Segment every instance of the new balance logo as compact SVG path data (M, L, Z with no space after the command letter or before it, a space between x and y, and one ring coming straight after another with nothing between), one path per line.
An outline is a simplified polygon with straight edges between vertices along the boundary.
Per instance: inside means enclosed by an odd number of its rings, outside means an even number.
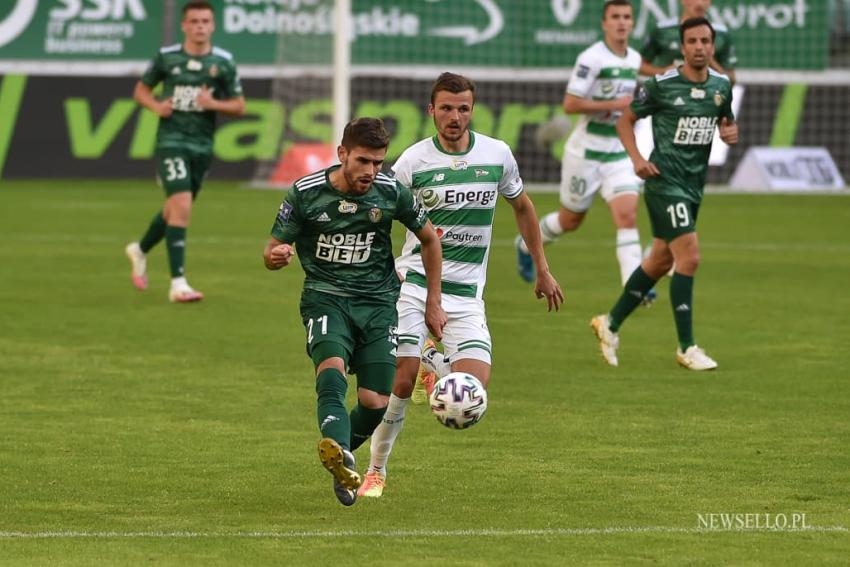
M675 311L679 312L683 312L690 311L689 305L684 303L679 305L675 308Z
M328 222L332 220L326 212L322 212L322 213L316 220L316 222Z
M323 421L321 425L320 426L320 430L323 430L325 426L335 421L339 421L338 417L332 415L328 415Z
M684 100L680 97L677 97L674 102L674 106L680 106L685 105L685 104Z
M172 70L171 73L174 75L179 75L181 71L179 66L175 66Z
M174 242L170 245L173 247L185 247L185 241L183 240L179 240Z
M643 295L640 291L634 290L630 290L629 293L630 294L639 299L643 299Z

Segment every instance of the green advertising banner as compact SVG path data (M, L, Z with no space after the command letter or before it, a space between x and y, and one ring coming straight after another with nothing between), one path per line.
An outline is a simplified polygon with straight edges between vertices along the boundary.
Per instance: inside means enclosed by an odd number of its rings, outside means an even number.
M579 52L601 37L602 0L357 0L353 2L353 60L355 64L392 65L417 64L549 68L571 66ZM316 64L330 62L333 30L333 0L216 0L219 23L218 42L237 53L242 63ZM737 47L741 68L825 69L828 56L828 20L826 2L814 0L715 0L710 11L710 19L729 28ZM637 48L656 21L678 18L679 0L636 0L634 44Z
M163 5L161 0L1 0L0 5L0 60L33 60L67 59L82 60L149 59L155 51L162 35Z
M578 53L601 36L600 23L603 0L353 0L353 63L368 65L433 65L556 68L572 66ZM161 43L165 4L159 0L1 0L0 5L0 60L148 60ZM212 0L218 16L215 43L234 52L241 64L277 64L306 65L331 63L334 28L333 0ZM827 67L829 39L827 3L823 0L715 0L709 14L713 22L726 25L736 43L740 68L821 69ZM655 21L677 18L681 0L636 0L634 45L638 47ZM176 38L181 38L178 15L174 16ZM183 0L174 0L179 10Z

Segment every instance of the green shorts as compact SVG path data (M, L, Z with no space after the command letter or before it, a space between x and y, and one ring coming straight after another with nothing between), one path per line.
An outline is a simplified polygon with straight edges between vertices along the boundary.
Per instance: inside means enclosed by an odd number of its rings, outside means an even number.
M306 351L316 366L330 356L341 356L352 373L357 373L361 367L372 364L390 364L394 367L396 363L397 331L397 313L395 303L370 297L346 297L305 289L301 296L300 310L307 337Z
M183 149L159 148L156 155L157 177L167 196L186 191L191 191L194 199L200 189L202 182L206 176L212 161L212 155L207 153L198 153Z
M655 193L650 191L645 191L644 196L649 214L653 236L669 243L679 236L696 231L696 222L700 204L681 197Z

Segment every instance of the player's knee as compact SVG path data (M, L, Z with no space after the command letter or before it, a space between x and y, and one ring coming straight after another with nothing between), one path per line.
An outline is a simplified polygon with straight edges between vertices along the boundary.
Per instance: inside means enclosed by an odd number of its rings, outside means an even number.
M618 211L614 213L614 223L617 228L622 228L627 229L632 228L636 228L637 224L637 214L635 210L630 210L626 211Z
M584 216L583 214L578 214L565 208L561 208L558 217L559 224L564 232L568 232L576 230L582 223Z
M389 395L370 390L363 388L358 388L358 399L361 406L370 409L385 409L389 400Z
M695 273L699 266L700 262L700 253L695 252L687 255L682 258L677 259L676 263L676 271L686 275L691 275Z

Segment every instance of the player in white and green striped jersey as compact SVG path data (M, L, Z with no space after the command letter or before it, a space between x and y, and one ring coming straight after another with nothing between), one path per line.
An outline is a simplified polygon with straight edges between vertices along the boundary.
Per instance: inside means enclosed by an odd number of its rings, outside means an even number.
M524 191L517 165L509 147L504 142L469 130L474 103L475 86L468 78L444 72L433 85L429 112L433 117L438 134L413 145L402 154L393 167L397 181L410 188L426 208L441 240L443 253L442 282L442 305L448 317L443 333L443 356L432 349L426 357L441 376L449 372L464 372L474 375L487 388L491 369L491 340L486 320L483 296L496 202L500 195L511 203L519 230L528 243L537 269L535 291L538 298L546 297L549 310L559 309L564 295L549 269L542 247L538 221L533 204ZM391 397L383 420L372 437L370 468L358 494L365 496L380 496L383 490L389 453L402 426L406 407L413 391L428 331L424 323L426 289L418 243L409 237L395 266L404 279L397 307L399 318L397 368Z
M543 217L540 224L544 244L554 243L563 233L574 231L580 227L598 192L608 205L616 232L616 256L620 270L620 283L624 284L641 262L642 252L637 224L638 197L643 183L635 173L616 131L616 121L632 99L641 59L637 51L628 46L628 39L634 24L632 4L627 0L609 0L604 4L602 24L604 38L586 49L578 57L563 100L564 112L580 114L576 126L567 141L562 160L560 195L561 208ZM524 280L531 281L533 274L532 260L522 239L517 238L518 272Z

